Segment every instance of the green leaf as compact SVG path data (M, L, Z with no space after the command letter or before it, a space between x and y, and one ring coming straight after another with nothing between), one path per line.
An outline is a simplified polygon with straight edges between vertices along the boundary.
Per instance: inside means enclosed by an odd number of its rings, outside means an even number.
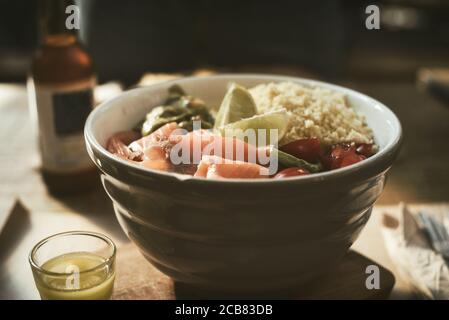
M274 148L272 148L271 152L277 152L278 158L279 163L283 166L288 168L289 167L299 167L307 170L311 173L314 173L322 171L322 166L320 163L316 164L312 164L302 159L296 157L284 152Z

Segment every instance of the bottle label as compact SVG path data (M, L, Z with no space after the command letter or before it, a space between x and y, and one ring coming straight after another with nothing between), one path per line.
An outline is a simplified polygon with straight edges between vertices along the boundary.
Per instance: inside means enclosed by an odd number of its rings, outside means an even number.
M34 93L34 99L30 97L30 101L34 106L35 111L31 112L37 117L39 143L42 159L42 165L43 169L54 172L65 173L79 171L90 167L93 165L87 153L83 134L85 122L94 105L93 89L95 85L95 78L91 80L69 85L58 85L58 86L34 84L31 81L30 95Z

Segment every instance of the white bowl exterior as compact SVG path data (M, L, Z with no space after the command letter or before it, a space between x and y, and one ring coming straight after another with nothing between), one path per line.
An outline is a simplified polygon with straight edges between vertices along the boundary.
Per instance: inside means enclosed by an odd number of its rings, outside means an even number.
M103 172L103 184L114 205L118 219L126 233L138 246L147 259L163 272L176 280L202 286L210 286L232 291L273 290L306 281L333 267L352 244L369 217L373 204L382 192L386 172L396 156L401 136L401 127L395 115L385 106L372 98L348 89L315 81L289 77L258 75L224 75L202 78L188 78L130 91L100 106L89 116L85 131L89 154ZM316 85L344 93L350 105L366 117L367 122L373 131L381 151L368 159L349 167L322 173L290 179L228 180L209 180L194 178L183 181L177 180L176 175L147 170L115 157L104 150L107 139L116 132L130 129L143 118L146 113L165 99L168 87L175 83L180 84L189 94L203 98L211 107L218 106L231 80L248 87L272 81L291 81L306 85Z

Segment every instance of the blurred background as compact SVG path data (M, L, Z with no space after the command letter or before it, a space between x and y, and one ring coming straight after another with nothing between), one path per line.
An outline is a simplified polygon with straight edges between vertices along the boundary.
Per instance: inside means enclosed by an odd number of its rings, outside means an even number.
M176 0L158 1L134 0L131 5L124 5L124 1L90 0L79 0L82 13L81 35L95 62L100 81L119 80L127 84L135 83L144 72L183 72L204 67L229 69L234 68L257 69L263 66L294 67L321 77L337 79L402 80L414 81L418 68L425 67L447 67L449 63L449 2L445 0L406 0L358 1L326 0L318 1L283 0L273 1L238 0L216 1L186 1ZM36 14L37 0L24 1L2 0L0 4L0 81L24 81L29 65L30 57L37 43ZM370 4L377 4L381 11L381 30L367 30L365 26L365 8Z
M293 0L263 1L248 0L206 1L167 0L163 1L133 0L132 5L121 1L93 0L80 0L81 20L80 37L92 56L100 84L117 80L125 89L138 83L146 73L171 73L186 75L205 69L209 72L252 72L286 74L313 78L342 84L361 91L382 101L397 113L404 127L404 146L399 160L392 172L392 180L380 201L391 203L402 201L446 201L449 193L445 181L449 180L447 139L449 135L449 88L449 0L400 0L362 1L324 0L318 2ZM30 66L31 57L38 43L37 14L37 1L0 0L0 81L6 83L24 83ZM375 3L380 9L380 30L368 30L365 25L366 7Z

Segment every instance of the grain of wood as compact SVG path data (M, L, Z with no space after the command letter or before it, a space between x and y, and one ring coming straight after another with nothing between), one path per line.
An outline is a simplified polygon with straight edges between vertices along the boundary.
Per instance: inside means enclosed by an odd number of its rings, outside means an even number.
M174 283L170 278L160 272L148 262L132 243L119 248L117 258L117 276L114 290L113 299L155 300L162 299L166 300L179 299L209 299L252 298L275 299L283 298L288 299L387 299L395 282L393 274L377 263L351 250L339 265L330 273L321 277L318 281L313 281L302 286L291 290L287 292L258 295L237 296L227 293L215 292L200 288L195 288L187 285ZM367 275L366 270L369 265L379 266L380 286L379 290L369 290L366 286Z

